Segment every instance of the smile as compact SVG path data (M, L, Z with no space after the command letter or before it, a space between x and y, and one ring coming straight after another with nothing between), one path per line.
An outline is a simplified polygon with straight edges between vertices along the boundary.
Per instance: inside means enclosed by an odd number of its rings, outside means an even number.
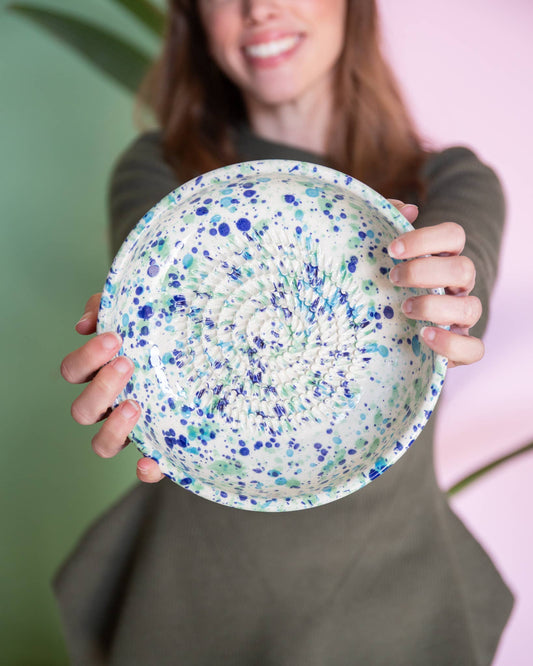
M294 35L274 40L267 42L245 46L244 49L246 55L253 58L270 58L275 57L290 51L301 41L301 35Z

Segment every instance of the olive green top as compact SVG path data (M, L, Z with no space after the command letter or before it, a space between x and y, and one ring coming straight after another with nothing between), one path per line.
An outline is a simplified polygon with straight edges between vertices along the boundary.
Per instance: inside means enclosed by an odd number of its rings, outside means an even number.
M335 502L306 510L283 513L257 513L219 505L183 489L166 478L156 484L137 483L90 526L53 578L53 587L61 614L72 665L152 666L182 665L193 666L484 666L490 664L513 605L513 597L484 550L450 508L436 481L432 454L436 409L425 428L403 457L368 486ZM476 294L483 302L484 314L470 333L481 337L487 324L489 295L495 280L506 203L496 174L466 147L453 147L432 155L423 168L428 180L428 195L415 226L457 221L465 228L467 241L464 252L476 265ZM141 135L120 157L113 172L109 193L112 248L114 253L144 213L179 184L162 157L159 131ZM280 158L325 163L319 155L267 141L242 128L236 137L241 160ZM418 203L406 192L404 201Z

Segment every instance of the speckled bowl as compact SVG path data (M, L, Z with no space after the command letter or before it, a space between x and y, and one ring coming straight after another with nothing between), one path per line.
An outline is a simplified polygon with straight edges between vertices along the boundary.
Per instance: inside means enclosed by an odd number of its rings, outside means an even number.
M157 461L162 472L179 485L207 499L241 509L275 512L305 509L337 500L373 481L405 453L425 425L438 398L446 372L446 361L421 342L418 334L423 323L408 319L401 311L401 304L410 294L443 292L393 287L387 276L395 261L386 253L389 242L412 226L388 201L364 184L335 170L309 163L281 160L265 160L232 165L207 173L174 190L145 215L128 236L113 263L103 291L97 332L115 331L125 339L120 353L135 361L134 375L115 403L131 397L142 406L142 415L130 436L142 453Z

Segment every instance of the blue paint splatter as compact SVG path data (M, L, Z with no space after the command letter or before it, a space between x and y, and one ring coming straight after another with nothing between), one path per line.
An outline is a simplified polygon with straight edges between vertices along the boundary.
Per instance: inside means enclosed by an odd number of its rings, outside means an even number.
M249 220L246 218L240 218L237 222L237 228L241 231L247 231L251 228L251 224Z
M138 309L138 317L145 320L151 318L153 315L153 310L151 306L149 305L145 305Z

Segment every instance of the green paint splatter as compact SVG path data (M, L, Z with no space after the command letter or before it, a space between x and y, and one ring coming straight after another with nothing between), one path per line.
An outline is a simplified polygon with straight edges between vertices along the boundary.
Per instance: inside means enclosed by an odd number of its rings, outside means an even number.
M242 475L246 472L242 464L238 462L234 462L236 463L220 460L213 463L209 468L213 471L218 475L224 475L228 476L235 475Z
M398 385L394 384L392 388L392 391L391 396L388 401L388 405L391 407L398 403L397 402L399 397Z
M162 240L159 240L157 248L158 254L160 259L166 259L169 255L170 250L170 246L166 239Z
M372 295L376 294L377 292L377 288L373 281L370 279L362 281L362 288L367 294Z
M367 449L365 453L366 453L366 457L369 457L374 454L380 442L380 438L375 438Z

